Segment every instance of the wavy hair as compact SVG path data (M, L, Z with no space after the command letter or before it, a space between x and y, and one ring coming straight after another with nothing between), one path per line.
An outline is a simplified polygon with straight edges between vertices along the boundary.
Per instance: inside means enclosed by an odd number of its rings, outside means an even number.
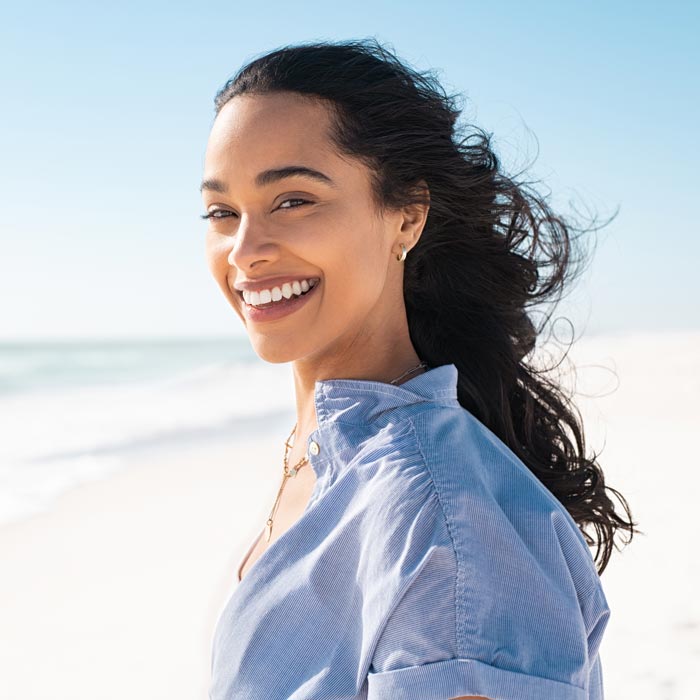
M581 416L559 382L547 376L553 368L536 368L531 355L551 315L551 310L537 327L532 318L532 307L561 298L562 291L582 268L585 256L577 245L582 234L594 228L579 228L552 211L546 199L528 182L504 173L488 132L472 125L458 123L460 95L447 95L433 71L418 72L373 38L361 40L306 43L282 47L252 60L227 81L215 97L215 114L236 95L291 91L323 101L332 115L332 139L338 151L358 159L371 169L374 201L381 211L427 201L431 205L423 232L404 264L404 294L410 337L418 356L432 366L453 363L458 369L458 402L503 441L565 507L579 527L602 574L610 558L618 529L627 535L626 544L637 531L627 501L618 491L607 485L595 455L587 458ZM617 513L611 494L619 501L623 513Z

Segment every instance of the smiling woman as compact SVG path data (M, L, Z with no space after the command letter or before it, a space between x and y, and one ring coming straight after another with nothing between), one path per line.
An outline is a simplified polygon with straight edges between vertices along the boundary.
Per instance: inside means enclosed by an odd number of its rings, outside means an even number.
M334 152L329 143L330 115L325 105L288 91L262 95L242 94L223 106L212 128L206 159L207 176L202 185L210 227L207 236L208 258L213 275L245 325L257 353L270 362L298 361L296 371L304 371L308 381L318 373L318 361L330 362L328 376L337 376L339 358L327 351L319 358L319 351L357 329L371 344L406 335L405 319L398 315L391 320L390 335L376 334L368 322L384 322L401 302L401 270L386 269L392 247L397 245L389 233L399 223L399 211L382 216L368 207L372 195L369 169ZM272 302L274 288L308 278L319 280L308 300L280 296ZM262 313L259 304L244 303L241 290L262 294L260 301L280 305ZM411 242L427 213L415 211L411 229L403 233L404 243ZM406 346L395 363L399 368L418 361L414 351ZM262 325L262 321L277 320L290 317L284 328ZM305 323L305 333L288 332L298 323ZM308 425L313 416L300 416ZM380 299L382 307L369 313ZM297 316L304 306L304 321ZM318 303L308 306L314 296Z
M602 697L602 672L598 649L610 614L599 576L610 558L615 531L635 532L625 499L605 483L600 465L583 454L582 428L560 389L526 361L539 335L528 308L559 293L570 273L573 231L537 194L504 175L484 133L474 128L465 135L456 126L459 111L433 78L411 70L386 49L371 40L290 46L271 52L243 67L216 95L216 114L207 146L202 191L208 267L263 361L292 364L298 420L284 444L282 481L270 515L238 565L238 583L219 618L214 635L210 699L265 698L269 700L445 700L456 698L596 700ZM617 513L609 494L617 496L624 513Z

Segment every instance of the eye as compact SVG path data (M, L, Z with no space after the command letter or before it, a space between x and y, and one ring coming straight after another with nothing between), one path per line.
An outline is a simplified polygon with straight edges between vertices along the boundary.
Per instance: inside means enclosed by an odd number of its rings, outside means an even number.
M278 209L286 209L297 208L303 204L312 203L308 201L300 198L292 198L285 200L279 205ZM289 202L294 203L301 203L294 206L282 206Z
M230 216L236 216L234 213L227 210L216 209L199 216L203 219L218 219L227 218Z

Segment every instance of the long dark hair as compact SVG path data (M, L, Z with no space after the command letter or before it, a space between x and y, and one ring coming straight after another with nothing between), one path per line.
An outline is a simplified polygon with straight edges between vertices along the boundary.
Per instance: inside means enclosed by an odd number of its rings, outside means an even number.
M248 63L215 95L215 114L235 95L292 91L321 100L330 110L333 122L331 137L338 150L368 165L373 175L373 195L378 207L391 209L427 200L431 206L421 237L405 261L404 294L410 337L418 356L432 367L454 362L459 372L458 401L511 449L567 509L594 552L600 574L611 557L616 531L627 532L629 543L636 529L627 502L617 490L605 485L603 472L594 457L587 458L581 417L560 384L546 376L552 368L538 369L528 359L552 313L545 314L538 328L533 321L531 307L559 299L565 286L581 271L585 256L575 244L588 229L577 227L555 214L530 183L505 174L491 144L491 135L476 127L457 124L459 96L447 95L432 71L421 73L402 63L391 51L372 38L339 42L303 43L274 50ZM624 512L620 516L607 492L616 496Z

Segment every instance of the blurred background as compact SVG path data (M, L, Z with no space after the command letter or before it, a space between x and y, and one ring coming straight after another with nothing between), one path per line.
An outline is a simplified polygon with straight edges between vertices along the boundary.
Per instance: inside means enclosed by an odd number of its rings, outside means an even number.
M283 442L295 420L290 366L266 364L253 353L242 326L206 270L199 184L216 91L248 60L279 46L313 40L375 37L416 68L436 71L447 91L463 94L463 119L487 130L508 172L526 171L561 213L614 219L589 240L593 261L555 312L555 338L573 343L569 380L586 421L590 451L597 450L608 481L626 496L644 534L614 556L602 578L613 612L601 650L607 698L695 699L700 683L700 608L695 591L700 572L690 500L700 485L695 445L700 415L695 398L700 387L700 282L695 270L700 260L694 167L698 159L698 11L696 3L411 2L296 3L38 2L0 8L0 616L0 696L16 698L206 698L212 627L235 583L235 566L264 522L278 488Z

